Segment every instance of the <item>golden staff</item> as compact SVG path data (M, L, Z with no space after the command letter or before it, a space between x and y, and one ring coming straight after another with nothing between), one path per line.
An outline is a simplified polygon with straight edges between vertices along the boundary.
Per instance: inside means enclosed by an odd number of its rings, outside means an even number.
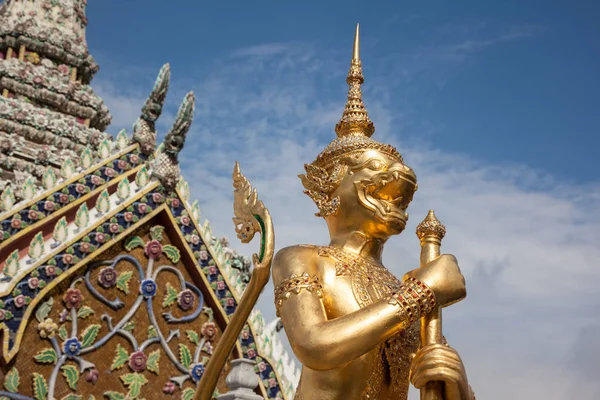
M268 210L258 198L257 192L246 178L240 171L239 163L236 162L233 173L234 199L234 216L233 220L238 238L244 243L249 243L258 231L261 235L260 255L252 254L254 267L250 281L243 294L238 306L217 345L201 379L193 400L210 400L214 392L218 379L246 321L255 305L264 286L268 283L274 250L274 236L272 220Z
M420 241L421 248L420 261L420 266L423 267L435 259L440 256L440 252L441 242L446 232L445 226L436 218L433 210L430 210L424 220L417 226L416 233ZM434 344L443 344L442 327L442 313L441 307L436 307L431 313L421 318L421 347ZM420 396L421 400L443 400L445 399L443 382L429 382L420 392Z

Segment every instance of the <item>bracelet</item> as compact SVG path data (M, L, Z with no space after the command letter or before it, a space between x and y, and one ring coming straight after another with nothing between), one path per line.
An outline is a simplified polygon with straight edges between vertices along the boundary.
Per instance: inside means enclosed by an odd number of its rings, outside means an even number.
M275 290L275 303L277 316L279 317L279 309L283 303L283 301L289 298L292 293L298 294L303 290L310 292L315 292L321 299L323 296L323 288L317 276L316 275L311 277L308 273L304 273L300 276L293 274L289 278L282 281Z
M400 287L399 291L391 295L388 303L399 307L397 314L402 320L406 320L411 324L423 316L427 315L435 308L436 302L434 294L428 286L422 282L412 277L406 279Z

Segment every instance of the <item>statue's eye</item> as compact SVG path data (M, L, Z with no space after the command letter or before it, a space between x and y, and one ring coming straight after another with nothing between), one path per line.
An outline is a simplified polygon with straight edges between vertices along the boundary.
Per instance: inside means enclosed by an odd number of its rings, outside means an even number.
M382 161L378 160L373 160L368 163L367 168L371 169L372 170L382 170L385 165Z

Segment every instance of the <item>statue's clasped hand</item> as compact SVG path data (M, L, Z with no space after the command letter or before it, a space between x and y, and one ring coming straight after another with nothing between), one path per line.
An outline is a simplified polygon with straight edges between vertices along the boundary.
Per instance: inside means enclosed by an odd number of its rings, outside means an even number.
M460 301L466 297L466 283L458 265L457 259L452 255L448 254L444 254L424 266L411 271L406 274L404 279L411 277L423 282L434 292L437 306L445 307Z
M467 378L466 370L460 357L457 352L446 344L436 344L423 347L417 352L412 361L410 369L410 381L417 389L421 389L429 382L439 381L444 382L446 397L447 400L473 400Z

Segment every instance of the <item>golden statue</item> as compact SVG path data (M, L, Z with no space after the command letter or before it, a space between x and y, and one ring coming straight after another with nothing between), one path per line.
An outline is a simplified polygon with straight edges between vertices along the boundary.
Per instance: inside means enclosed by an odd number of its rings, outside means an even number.
M395 148L371 139L375 129L362 102L361 85L364 81L359 53L359 36L357 25L353 56L347 80L349 85L348 100L342 117L335 129L337 136L311 164L305 165L306 174L300 176L306 192L315 202L319 210L316 215L326 220L331 238L329 246L298 245L281 249L274 258L272 272L275 288L275 304L294 352L304 367L295 399L335 400L358 399L407 399L409 382L422 391L422 399L474 400L463 364L457 352L442 341L440 309L466 298L465 282L454 255L439 255L439 247L445 229L431 212L418 229L421 245L421 267L410 271L400 280L383 266L381 258L383 247L388 238L403 231L408 217L406 210L417 188L416 175Z

